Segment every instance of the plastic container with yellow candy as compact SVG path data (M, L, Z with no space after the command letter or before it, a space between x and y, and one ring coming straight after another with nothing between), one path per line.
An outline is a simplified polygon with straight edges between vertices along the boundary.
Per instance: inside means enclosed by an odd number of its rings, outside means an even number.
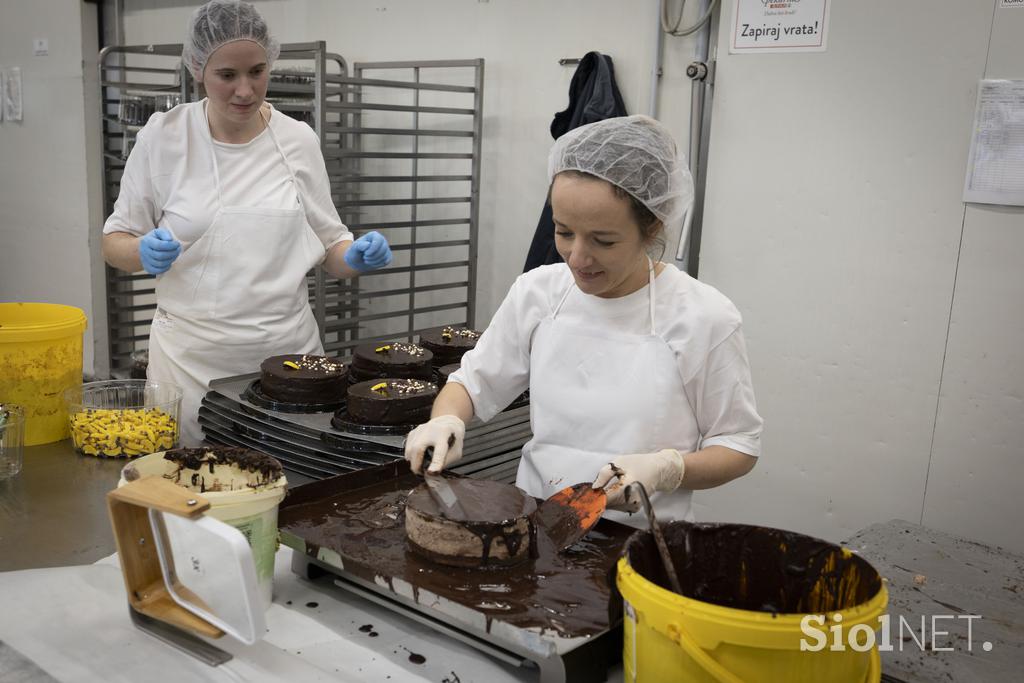
M64 395L68 411L72 444L77 452L85 455L113 458L131 458L177 447L179 435L179 422L182 391L178 386L168 382L155 382L144 380L109 380L89 383L67 390Z

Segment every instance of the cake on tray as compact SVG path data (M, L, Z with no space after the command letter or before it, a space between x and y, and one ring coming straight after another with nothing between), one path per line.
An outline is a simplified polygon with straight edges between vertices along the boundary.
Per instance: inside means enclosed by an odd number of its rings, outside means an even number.
M268 357L261 365L260 387L264 396L275 401L297 404L314 404L337 403L344 399L347 386L345 365L337 360L317 355L290 354Z
M432 404L438 393L437 386L431 382L417 379L387 378L364 381L350 386L347 393L347 415L351 422L369 425L415 425L429 420Z
M446 476L445 480L459 501L456 512L447 507L426 482L410 492L406 502L405 522L408 545L413 551L438 563L462 567L507 566L522 562L535 553L536 534L532 516L536 509L536 501L513 485L493 481Z
M437 371L439 387L443 387L447 382L450 375L461 367L461 363L452 363L439 367Z
M349 372L351 384L378 378L382 379L391 378L420 379L429 382L433 380L433 370L432 366L433 354L423 347L403 342L391 342L389 343L375 343L359 345L355 348Z
M433 365L438 368L449 364L458 363L463 355L474 347L481 336L481 332L460 326L446 326L425 331L420 336L420 345L433 353Z

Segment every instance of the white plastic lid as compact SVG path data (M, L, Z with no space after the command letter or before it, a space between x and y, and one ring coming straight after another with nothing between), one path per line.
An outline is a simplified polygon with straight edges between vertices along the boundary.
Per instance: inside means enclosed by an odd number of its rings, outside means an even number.
M251 549L244 535L234 527L208 516L191 519L150 509L149 514L165 584L169 593L178 605L246 644L253 644L263 636L266 630L265 621Z

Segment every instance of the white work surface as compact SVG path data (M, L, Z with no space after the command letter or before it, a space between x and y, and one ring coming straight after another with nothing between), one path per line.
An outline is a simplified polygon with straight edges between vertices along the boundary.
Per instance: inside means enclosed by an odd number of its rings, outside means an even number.
M213 668L137 629L130 620L122 575L115 555L92 565L0 572L0 681L26 683L49 681L174 681L395 681L428 681L448 683L537 681L538 671L512 667L487 656L462 643L329 584L314 583L298 578L290 569L292 549L282 546L276 556L273 603L266 614L268 631L263 640L249 647L226 637L211 642L235 655L231 661ZM622 680L621 667L611 672L610 680ZM409 660L413 652L426 660L420 665ZM375 637L359 628L371 624Z

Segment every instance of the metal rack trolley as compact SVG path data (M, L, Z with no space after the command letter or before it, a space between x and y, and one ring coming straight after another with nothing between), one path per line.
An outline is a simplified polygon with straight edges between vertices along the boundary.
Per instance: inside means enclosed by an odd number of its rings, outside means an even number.
M308 275L309 297L327 352L342 356L361 341L405 338L411 341L420 331L443 324L474 324L482 123L483 60L355 63L352 76L342 56L328 52L324 41L284 44L266 97L280 111L310 124L319 136L335 203L343 220L356 234L375 229L387 235L396 257L390 268L349 281L330 278L319 267ZM99 58L103 136L103 197L106 216L112 212L130 145L145 119L125 117L124 107L131 98L173 96L173 101L188 102L200 99L200 89L180 62L181 44L104 47ZM127 374L133 351L147 347L149 326L156 307L154 278L146 273L128 274L106 267L110 367L113 375ZM368 72L386 77L366 78Z

